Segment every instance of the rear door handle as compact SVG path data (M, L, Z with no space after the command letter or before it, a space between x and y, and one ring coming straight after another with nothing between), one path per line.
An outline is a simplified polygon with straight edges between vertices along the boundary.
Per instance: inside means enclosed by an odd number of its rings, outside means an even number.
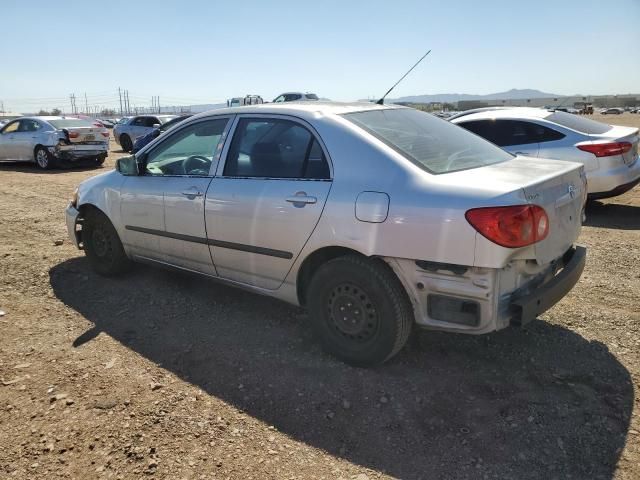
M298 204L313 204L317 203L317 198L312 196L300 195L293 195L295 196L290 196L286 198L286 201L291 203Z

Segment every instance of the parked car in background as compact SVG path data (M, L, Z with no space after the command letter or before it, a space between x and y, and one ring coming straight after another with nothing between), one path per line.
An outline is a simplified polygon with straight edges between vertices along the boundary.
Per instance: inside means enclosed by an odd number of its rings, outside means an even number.
M611 114L618 115L625 113L623 112L625 111L621 108L607 108L602 110L598 113L605 115Z
M152 131L140 137L138 137L134 143L134 145L132 153L135 153L145 146L153 140L186 119L192 116L192 114L185 115L181 115L177 117L172 119L158 127L153 129Z
M485 140L432 115L409 108L361 103L352 104L299 102L219 109L188 118L133 156L118 159L116 170L81 182L65 214L71 240L85 252L90 265L100 274L111 275L127 270L131 260L179 268L309 308L311 326L325 349L354 366L384 363L403 347L413 326L477 335L529 322L561 299L578 281L585 263L585 249L574 245L581 228L586 186L582 164L515 157Z
M142 136L150 132L155 128L163 124L176 117L176 115L140 115L132 117L126 117L116 124L113 130L114 139L122 148L126 152L131 152L133 148L134 143L138 137Z
M96 126L91 123L81 119L69 117L46 116L24 117L9 122L0 129L0 160L9 161L24 161L35 162L40 169L50 169L55 167L62 161L78 162L85 160L89 160L98 165L104 163L108 153L109 131L105 128Z
M234 107L246 105L255 105L265 103L261 96L257 95L247 95L244 97L235 97L231 99L227 100L227 107Z
M280 95L273 100L274 103L278 103L296 101L318 101L319 99L317 95L313 93L305 92L307 93L297 92L287 92L289 93L284 93Z
M609 125L579 116L557 111L523 107L515 107L508 109L484 110L479 112L463 113L451 118L452 122L484 138L514 154L537 158L564 160L582 163L585 168L588 184L589 197L593 199L619 196L640 183L640 161L638 161L638 147L639 137L637 128Z
M106 119L99 119L99 120L103 125L105 127L109 129L113 129L113 126L114 128L116 122Z

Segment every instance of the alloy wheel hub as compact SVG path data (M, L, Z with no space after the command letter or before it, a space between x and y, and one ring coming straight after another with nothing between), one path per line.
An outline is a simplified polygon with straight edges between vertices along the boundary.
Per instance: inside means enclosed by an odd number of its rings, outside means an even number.
M367 294L358 287L352 284L343 283L337 286L330 292L328 303L329 318L332 326L335 330L343 336L359 342L368 340L375 334L378 324L378 317L375 309Z

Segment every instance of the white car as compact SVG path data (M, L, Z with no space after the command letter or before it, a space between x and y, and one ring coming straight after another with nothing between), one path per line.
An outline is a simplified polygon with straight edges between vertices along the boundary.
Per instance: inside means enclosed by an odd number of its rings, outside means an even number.
M114 126L113 131L114 138L125 152L132 152L136 139L151 132L156 128L172 119L177 117L177 115L141 115L132 117L126 117L122 119Z
M50 169L56 167L61 161L76 162L88 160L98 165L102 165L108 155L109 141L109 134L108 129L96 126L85 120L71 117L46 116L22 117L11 121L0 128L0 161L22 161L35 162L40 169Z
M82 181L65 213L70 239L85 252L90 265L100 274L119 274L128 268L131 260L178 268L309 308L311 325L324 348L349 363L367 366L383 362L401 350L413 326L477 335L528 322L560 300L577 283L585 263L585 249L574 245L581 229L586 186L582 164L539 159L536 163L512 155L473 134L426 113L409 108L361 103L351 104L304 102L226 108L192 116L143 148L137 155L118 159L116 170Z
M274 99L272 103L279 103L297 101L318 101L319 99L317 95L313 93L307 92L287 92L282 94L281 94Z
M637 128L609 125L580 116L559 111L522 107L487 109L464 111L450 118L451 122L475 133L514 154L537 158L564 160L578 162L584 165L587 177L589 198L594 199L618 196L631 189L640 182L640 164L638 150L639 136Z

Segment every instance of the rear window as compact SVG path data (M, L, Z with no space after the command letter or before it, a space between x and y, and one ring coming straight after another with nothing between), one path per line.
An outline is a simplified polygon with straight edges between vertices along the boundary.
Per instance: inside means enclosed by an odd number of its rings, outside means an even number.
M605 133L611 129L609 125L580 116L573 114L557 111L556 111L544 119L550 121L570 129L586 134L600 134Z
M433 174L439 174L474 168L510 160L513 156L496 146L458 126L429 114L413 109L387 109L350 113L343 116L377 138L417 165Z
M313 100L317 100L319 99L317 95L315 94L305 94L306 99Z
M161 124L163 124L172 120L177 117L172 116L170 117L158 117L158 121L159 120Z
M79 127L94 127L90 122L80 119L62 119L58 120L49 120L47 121L57 129Z

